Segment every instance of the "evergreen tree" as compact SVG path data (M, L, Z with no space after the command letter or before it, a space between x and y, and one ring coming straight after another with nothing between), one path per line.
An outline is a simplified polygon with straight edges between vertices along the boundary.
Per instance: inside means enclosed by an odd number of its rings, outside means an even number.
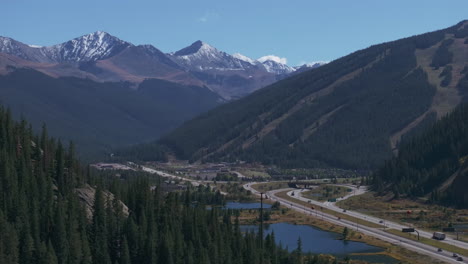
M224 204L224 197L207 187L188 188L187 192L176 192L164 193L161 189L159 177L131 171L121 172L123 177L116 179L114 172L96 171L89 167L83 170L75 156L73 143L65 152L61 143L49 138L44 125L40 137L33 135L31 127L25 122L15 123L8 112L0 107L0 264L27 264L31 263L50 264L120 264L141 263L188 264L207 263L236 264L259 263L262 256L265 264L293 264L298 258L275 245L274 233L264 238L255 234L242 235L237 217L233 225L234 213L229 210L206 210L204 204ZM94 201L91 209L84 201L82 190L88 195L94 194ZM129 215L124 214L124 204L128 207ZM324 264L329 262L317 256ZM99 183L96 188L91 187L94 183ZM156 189L150 188L153 184L157 184Z
M61 202L59 202L56 209L55 214L54 222L55 224L53 230L52 240L57 258L59 264L69 263L69 252L70 248L68 243L66 230L65 223L66 219L63 210L63 206Z
M111 262L108 249L108 240L106 226L106 219L105 200L102 191L100 187L98 187L95 192L95 197L93 209L94 215L93 213L92 230L92 249L93 263L98 264L110 264Z
M126 237L124 237L123 240L122 245L122 249L119 261L119 264L131 264L131 260L130 255L128 244Z

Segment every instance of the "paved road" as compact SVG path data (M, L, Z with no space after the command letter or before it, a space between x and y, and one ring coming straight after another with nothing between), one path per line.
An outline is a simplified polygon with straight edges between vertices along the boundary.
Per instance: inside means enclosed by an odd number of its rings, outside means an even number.
M289 188L285 189L280 189L266 192L266 195L271 199L279 202L283 205L295 210L314 217L320 218L331 223L347 227L351 229L355 229L360 232L400 246L430 257L449 263L468 263L467 258L464 256L465 261L456 261L452 256L452 252L437 252L437 248L404 238L388 233L380 229L363 226L347 220L342 219L340 220L334 216L321 212L291 201L276 196L277 192L289 191L290 194L294 189ZM250 190L253 194L260 195L260 193L251 187L254 183L249 183L244 185L244 189Z
M373 236L385 241L404 247L424 255L427 255L439 260L450 263L468 263L466 256L462 256L466 261L457 261L453 258L451 252L437 252L437 248L391 234L377 228L372 228L360 225L350 221L342 219L338 219L334 216L303 206L298 203L292 202L276 196L276 193L289 190L288 195L296 199L299 199L319 206L323 206L338 212L344 211L333 203L328 202L323 203L305 198L301 194L304 190L300 190L287 188L278 190L269 191L265 194L272 200L277 201L286 206L292 209L312 216L317 217L332 223L350 228L355 229L367 235ZM156 173L164 177L187 181L191 182L195 187L205 182L173 175L165 172L142 166L142 170L151 173ZM371 222L379 223L381 219L361 214L360 213L348 210L346 213L352 216ZM354 191L340 200L344 200L354 195L358 195L367 191L362 187L358 189L354 186L346 185ZM467 244L459 241L449 239L443 242L456 245L460 247L467 248ZM385 221L385 226L396 229L400 229L406 227L396 223ZM261 193L251 187L256 182L244 184L244 188L251 191L255 196ZM431 233L422 231L420 236L432 237ZM294 196L291 195L294 191Z
M347 210L346 214L360 219L379 224L384 225L389 228L400 230L410 226L403 225L398 223L367 215L360 213L355 211ZM302 192L306 191L308 190L298 190L289 192L288 191L288 195L294 198L299 199L303 201L309 202L316 205L325 207L328 209L338 212L343 212L343 209L337 206L335 202L324 202L324 203L309 199L302 196ZM450 237L448 237L441 242L459 247L461 248L468 249L468 244L462 241L456 240ZM337 202L348 198L352 196L361 194L367 191L364 187L357 188L356 186L352 186L348 185L349 188L353 189L353 191L342 199L337 199ZM421 230L417 230L421 237L432 238L433 233ZM294 196L291 195L294 191Z

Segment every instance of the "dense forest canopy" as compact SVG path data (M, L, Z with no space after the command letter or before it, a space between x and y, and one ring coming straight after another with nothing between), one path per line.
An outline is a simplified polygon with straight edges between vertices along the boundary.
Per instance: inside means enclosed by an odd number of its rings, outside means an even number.
M392 190L397 196L404 195L415 197L428 195L432 201L445 203L451 205L468 207L468 195L465 188L468 181L468 104L461 104L454 112L443 118L428 130L411 140L400 149L398 156L389 160L373 174L374 187L379 191Z
M178 264L212 263L241 264L259 263L263 257L263 263L332 263L332 258L306 255L299 251L289 253L275 244L274 234L263 237L256 234L242 234L232 210L206 210L204 205L224 203L222 196L206 187L189 188L185 191L165 193L159 186L159 177L149 177L136 172L122 172L118 179L114 173L102 172L82 167L75 157L73 143L66 147L59 141L49 138L45 125L40 136L34 135L31 127L25 122L13 122L10 111L0 108L0 263L5 264L19 263L23 264L36 263L116 264L143 263ZM86 208L83 202L84 197L77 194L80 189L94 194L91 208Z

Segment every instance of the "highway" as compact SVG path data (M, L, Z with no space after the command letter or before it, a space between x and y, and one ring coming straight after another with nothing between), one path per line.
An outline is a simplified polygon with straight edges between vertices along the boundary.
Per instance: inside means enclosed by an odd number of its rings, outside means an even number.
M411 227L397 223L379 218L374 217L360 213L355 211L347 210L346 214L361 219L378 224L384 225L389 228L400 230L403 228ZM311 203L316 205L325 207L328 209L338 212L343 212L343 209L337 206L335 202L325 202L323 203L303 197L301 193L308 190L297 190L289 192L288 191L288 195L294 198ZM468 244L462 241L456 240L450 237L448 237L441 242L459 247L461 248L468 249ZM365 186L358 189L354 186L345 186L354 190L347 196L343 197L343 199L337 199L337 202L348 198L352 196L361 194L366 191ZM432 238L433 233L417 229L421 237ZM291 195L294 191L294 196Z
M350 221L342 219L338 219L337 217L321 212L291 201L276 196L277 193L287 191L289 194L300 191L296 189L287 188L285 189L273 190L265 193L271 200L280 202L281 204L299 212L315 217L320 218L328 222L353 229L355 229L364 234L372 236L391 243L408 249L444 262L451 263L468 263L466 256L462 256L465 261L458 261L452 257L452 252L438 252L436 248L419 242L404 238L388 233L381 229L377 228L372 228L354 223ZM244 188L259 196L261 194L251 186L256 182L244 184ZM357 215L355 217L368 221L373 219L369 219L369 216L355 214ZM330 204L326 208L333 210L333 208L342 212L343 210ZM311 203L321 206L325 206L325 204L323 203L312 201ZM310 200L300 196L299 199L304 199L308 202ZM294 194L293 198L297 199L298 195ZM380 219L376 219L378 224L381 219ZM350 197L355 193L348 195ZM346 213L355 213L349 211Z
M304 201L319 206L325 207L330 210L343 213L343 209L339 208L335 203L327 202L323 203L303 197L301 193L305 190L287 188L285 189L273 190L265 193L271 200L280 202L281 204L299 212L318 218L337 225L344 226L349 228L394 244L447 263L468 263L468 257L462 256L465 261L458 261L452 257L452 252L438 252L437 248L415 241L397 236L386 232L382 229L378 228L372 228L355 223L347 220L341 219L329 214L324 213L318 210L314 210L309 207L276 196L278 192L288 191L287 193L290 197ZM385 221L381 224L382 219L376 218L353 211L348 210L345 214L367 221L376 223L391 228L399 230L402 228L407 227L393 222ZM156 173L164 177L187 181L191 182L195 187L205 182L185 178L147 167L142 166L142 170L151 173ZM345 186L354 190L351 193L339 200L343 200L353 196L366 192L366 188L356 188L355 186L347 185ZM467 244L463 242L450 239L443 241L443 242L464 248L468 248ZM260 195L260 192L251 187L257 182L253 182L243 185L245 189L250 191L255 195ZM420 235L428 238L433 237L431 233L420 230Z

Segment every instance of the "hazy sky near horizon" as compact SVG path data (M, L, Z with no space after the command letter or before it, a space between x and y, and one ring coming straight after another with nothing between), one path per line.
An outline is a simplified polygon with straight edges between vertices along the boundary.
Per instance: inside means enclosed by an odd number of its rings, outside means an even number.
M56 0L0 0L0 36L7 36L25 43L46 46L60 43L82 35L101 30L135 44L151 44L164 52L176 51L199 39L221 50L230 53L238 52L254 59L267 55L274 55L287 59L288 64L292 66L315 61L329 61L375 44L448 27L468 18L468 0L462 0L394 0L390 1L370 0L229 0L168 0L164 1L152 0L82 0L78 1Z

